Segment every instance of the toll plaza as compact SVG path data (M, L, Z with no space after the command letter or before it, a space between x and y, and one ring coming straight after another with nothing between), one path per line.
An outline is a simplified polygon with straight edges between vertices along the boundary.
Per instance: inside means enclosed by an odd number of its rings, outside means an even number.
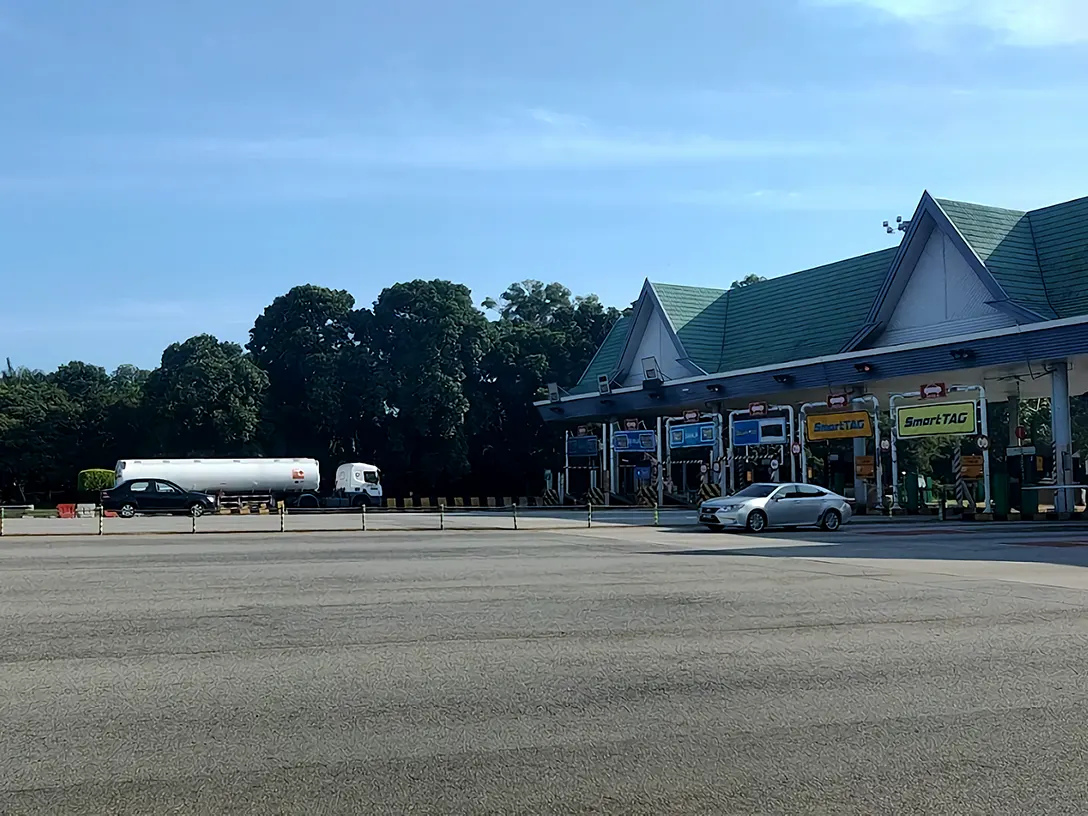
M566 429L568 463L592 462L597 474L570 474L567 497L580 501L592 485L605 500L692 503L702 496L733 492L751 481L804 481L822 484L853 499L857 511L928 512L938 505L976 514L1069 515L1084 507L1085 480L1080 467L1080 440L1074 439L1073 410L1088 412L1081 395L1088 391L1088 197L1026 212L935 198L926 192L900 228L899 245L736 288L715 289L645 281L632 309L614 325L578 383L566 388L551 383L547 399L534 403L544 420ZM591 456L577 429L600 440ZM722 270L723 283L744 277L742 270ZM585 447L582 456L571 456L571 445Z

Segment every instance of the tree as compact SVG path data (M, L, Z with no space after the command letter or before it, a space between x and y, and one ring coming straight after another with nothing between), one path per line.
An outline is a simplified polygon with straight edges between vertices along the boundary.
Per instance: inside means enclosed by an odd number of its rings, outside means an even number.
M43 491L60 487L74 478L71 444L80 427L80 409L59 386L30 372L11 372L9 367L8 375L0 379L0 503L13 499L22 505L27 503L30 490Z
M289 456L337 457L350 447L341 420L343 405L342 356L352 346L351 329L354 299L348 292L310 285L296 287L273 301L255 321L247 346L255 364L267 373L269 386L266 400L264 438L269 452Z
M500 297L483 302L497 318L489 321L464 286L441 280L418 280L386 288L371 308L357 308L349 293L310 285L296 287L274 300L254 322L246 350L204 334L168 347L154 372L123 365L113 372L76 360L47 373L14 366L10 360L0 370L0 487L18 501L59 489L72 493L79 470L111 467L117 459L133 457L275 455L310 456L323 460L326 476L342 461L370 461L382 466L390 493L457 491L498 494L533 493L539 489L541 472L558 458L561 435L543 423L530 402L548 381L573 386L621 313L592 295L575 298L563 284L524 281L510 285Z
M214 336L204 334L170 346L163 352L161 365L149 375L146 387L146 405L151 415L151 434L159 456L231 456L252 452L260 426L262 400L269 378L235 343L218 341Z
M484 308L495 311L499 314L499 322L549 329L565 341L550 347L549 375L563 386L571 386L576 383L612 327L621 315L614 307L604 307L596 295L572 298L570 290L558 283L545 284L534 279L512 284L498 299L488 298L483 303Z
M740 289L756 283L765 281L766 278L753 273L750 273L743 278L733 281L730 286L730 290Z
M439 280L418 280L385 288L374 305L368 328L370 350L381 379L384 396L385 457L401 466L403 483L428 491L438 487L450 487L467 476L470 468L464 422L470 406L466 385L478 380L480 362L490 340L486 318L474 307L468 287Z

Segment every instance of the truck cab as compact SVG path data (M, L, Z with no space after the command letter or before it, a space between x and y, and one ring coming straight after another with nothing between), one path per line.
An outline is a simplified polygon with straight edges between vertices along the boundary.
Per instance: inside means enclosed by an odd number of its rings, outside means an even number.
M336 496L348 499L352 506L375 505L381 502L383 495L380 470L374 465L363 463L344 463L337 468L335 476L334 492Z

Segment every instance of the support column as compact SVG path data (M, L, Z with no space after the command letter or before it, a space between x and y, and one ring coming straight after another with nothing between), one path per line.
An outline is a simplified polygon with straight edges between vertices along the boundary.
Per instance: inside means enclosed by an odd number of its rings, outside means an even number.
M663 505L664 493L664 473L663 450L663 422L661 417L657 417L657 424L656 442L657 478L656 482L657 504L658 508Z
M1008 439L1007 446L1011 447L1020 445L1016 432L1020 422L1019 405L1019 397L1013 396L1007 397L1008 423Z
M858 508L867 508L868 504L868 498L865 480L857 476L856 465L854 471L854 485L855 503ZM852 440L853 444L853 453L855 466L859 456L866 455L868 438L856 438Z
M1052 364L1051 384L1052 388L1051 401L1052 428L1055 456L1056 486L1072 484L1071 414L1069 394L1067 361L1063 360ZM1057 489L1054 494L1057 513L1070 513L1075 505L1069 490Z

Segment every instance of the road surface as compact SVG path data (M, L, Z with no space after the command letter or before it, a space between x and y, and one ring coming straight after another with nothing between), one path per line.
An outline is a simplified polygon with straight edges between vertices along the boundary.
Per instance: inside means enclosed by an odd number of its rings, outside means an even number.
M1088 812L1088 682L1083 654L1088 635L1088 558L1080 548L1020 546L1070 537L1059 532L917 532L887 537L880 528L748 538L673 530L607 528L583 531L199 536L62 539L4 538L0 551L0 811L7 814L572 814L1082 814Z

